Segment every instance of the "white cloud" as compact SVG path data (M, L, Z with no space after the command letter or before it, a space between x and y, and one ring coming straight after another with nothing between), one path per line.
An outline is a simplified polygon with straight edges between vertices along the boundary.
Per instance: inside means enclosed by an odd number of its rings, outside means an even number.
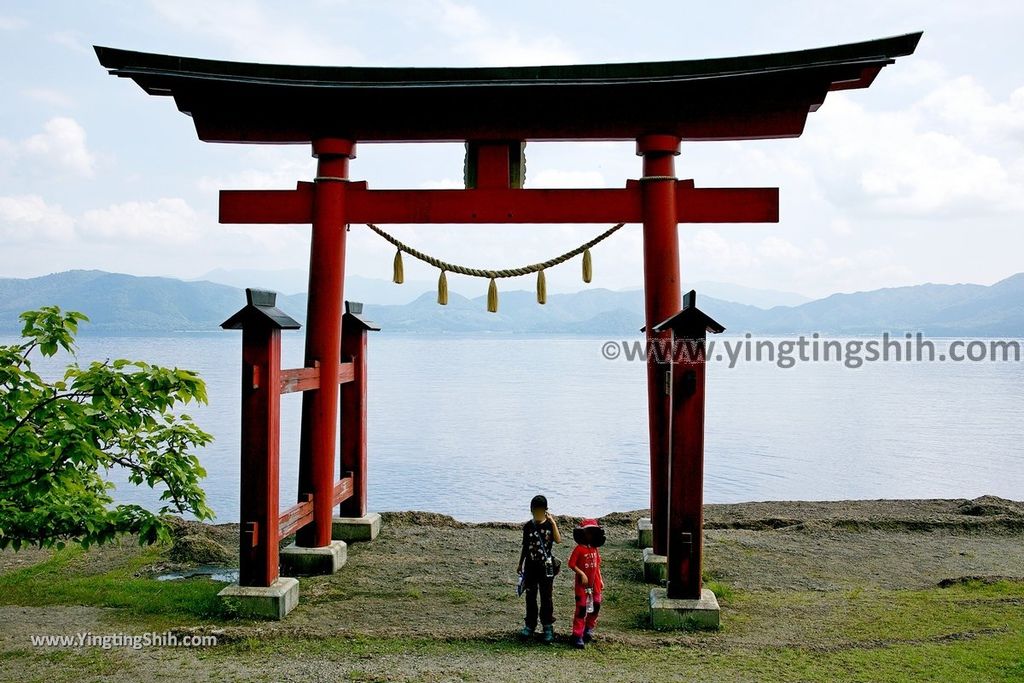
M47 38L52 42L73 51L85 54L90 54L91 52L87 42L79 32L70 30L65 30L52 33Z
M159 15L174 26L190 34L209 37L225 48L232 58L266 62L324 65L344 65L364 62L359 50L345 44L345 35L325 35L293 18L294 8L286 4L273 4L274 11L254 3L241 3L228 0L152 0L151 4Z
M808 260L795 273L796 281L810 284L823 281L829 283L829 291L863 291L881 287L918 284L911 269L897 260L898 255L888 247L863 249L841 255L835 254Z
M1024 114L1024 94L1015 94L1009 103L996 103L968 82L961 82L952 95L942 85L910 109L898 112L871 112L844 95L833 95L808 126L807 143L812 154L808 163L814 168L828 199L846 211L893 217L976 216L1024 209L1024 179L1019 168L1004 159L1006 150L987 149L979 139L982 135L1005 141L1012 141L1024 130L1019 117ZM1015 115L1017 106L1023 107L1020 115Z
M760 244L758 251L765 259L772 261L790 263L796 263L804 258L805 252L794 244L782 238L775 236L770 236L763 239Z
M526 186L533 188L598 188L605 187L605 180L602 173L597 171L570 171L554 169L544 169L531 175L527 167L527 173Z
M27 27L27 22L19 18L13 17L8 17L0 16L0 30L7 31L15 31Z
M916 54L913 59L901 60L897 69L885 69L885 79L893 84L908 88L924 86L934 86L945 80L948 76L946 69L938 62L924 58Z
M717 228L702 228L697 231L691 239L682 241L682 253L685 260L694 260L698 262L703 270L724 272L736 269L745 269L750 268L758 264L759 260L748 245L742 241L726 239Z
M316 161L311 155L308 148L300 148L293 146L282 146L258 145L242 149L237 162L241 169L215 175L202 175L197 182L197 187L204 192L213 193L227 189L294 189L298 181L310 181L316 176Z
M80 123L69 117L53 117L44 124L43 131L26 139L21 145L22 153L46 165L55 167L61 170L85 177L94 176L95 159L86 146L86 134Z
M854 234L854 228L850 220L844 217L836 217L831 220L830 227L833 233L842 236L849 236Z
M0 196L0 239L6 243L33 243L49 241L67 240L73 237L74 231L73 219L60 207L48 205L43 198L37 195Z
M198 241L201 234L201 218L185 200L178 198L164 198L151 202L127 202L85 212L80 223L80 231L83 237L108 241L142 242L154 245L176 245L189 244Z
M950 135L930 131L908 137L900 145L881 151L861 173L860 186L867 198L876 209L884 213L933 217L942 212L985 213L993 209L1008 208L1018 203L1018 193L1000 159L974 152L959 139Z
M917 108L970 137L974 141L986 144L1002 145L1024 142L1024 87L1019 88L1010 94L1006 102L998 102L971 76L963 76L941 84L918 103Z
M450 48L453 52L466 58L474 65L489 66L564 64L579 61L578 54L555 36L548 34L536 34L526 38L513 28L497 26L489 20L474 6L449 0L439 0L423 7L423 12L451 40Z
M282 163L276 168L270 170L256 169L249 169L217 176L203 176L196 182L199 189L205 192L215 193L221 190L246 189L274 190L279 189L294 189L298 181L311 181L315 174L315 166L289 163Z

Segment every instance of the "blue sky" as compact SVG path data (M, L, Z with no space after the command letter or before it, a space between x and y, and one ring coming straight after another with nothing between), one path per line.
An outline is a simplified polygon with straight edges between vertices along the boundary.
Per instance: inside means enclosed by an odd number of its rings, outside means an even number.
M0 2L0 253L0 277L29 277L78 267L192 278L218 267L272 269L306 267L309 230L299 227L217 225L216 190L223 188L286 188L313 176L314 164L305 147L256 147L202 144L169 99L148 97L130 81L108 77L91 52L92 44L209 58L286 63L389 65L492 65L685 59L801 49L925 30L918 53L885 69L870 89L830 94L821 111L811 114L805 134L798 140L685 144L677 172L703 186L779 186L783 220L777 225L681 226L681 262L685 280L717 280L817 295L925 282L993 282L1024 269L1024 50L1020 49L1024 4L1014 2L758 3L616 2L462 2L458 0L254 2L163 0L148 2ZM447 260L482 267L505 267L543 260L592 237L602 226L403 226L393 229L405 241ZM619 186L640 171L631 143L595 144L531 144L528 149L528 187ZM461 178L460 145L363 145L351 173L375 187L454 187ZM594 250L595 285L621 289L641 283L640 229L631 227ZM348 272L369 277L389 277L392 248L356 225L350 234ZM550 291L579 289L578 269L570 264L547 274ZM432 280L436 274L407 261L407 278Z

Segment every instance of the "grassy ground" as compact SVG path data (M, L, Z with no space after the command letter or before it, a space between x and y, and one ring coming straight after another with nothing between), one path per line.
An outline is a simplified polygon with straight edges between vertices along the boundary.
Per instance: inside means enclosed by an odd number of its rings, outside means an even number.
M707 579L721 601L723 628L716 632L654 632L644 626L648 588L640 580L640 563L629 514L608 518L609 544L603 549L607 587L598 641L582 653L568 648L564 638L572 605L568 576L556 582L559 644L522 643L513 634L523 609L512 588L519 533L508 525L464 525L436 515L388 515L382 535L373 543L349 546L349 562L336 576L301 579L300 606L283 622L245 622L227 614L215 594L223 585L202 578L160 583L152 575L166 565L166 548L138 548L129 542L86 552L77 549L0 558L0 679L49 681L122 680L366 680L594 680L871 681L1024 681L1024 537L1012 509L989 515L963 514L963 525L955 524L962 501L837 510L838 504L774 504L768 508L731 506L708 510ZM165 632L217 634L219 645L200 649L170 648L44 648L31 645L32 634ZM224 542L234 537L232 527L209 532Z

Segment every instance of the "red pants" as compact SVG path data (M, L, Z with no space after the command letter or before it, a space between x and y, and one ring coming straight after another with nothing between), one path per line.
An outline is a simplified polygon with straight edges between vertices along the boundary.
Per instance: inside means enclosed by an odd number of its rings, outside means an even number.
M594 593L593 598L594 608L592 613L588 614L586 610L587 598L585 591L575 591L576 607L574 614L572 633L574 637L582 637L585 630L590 630L595 629L600 609L602 597L600 593Z

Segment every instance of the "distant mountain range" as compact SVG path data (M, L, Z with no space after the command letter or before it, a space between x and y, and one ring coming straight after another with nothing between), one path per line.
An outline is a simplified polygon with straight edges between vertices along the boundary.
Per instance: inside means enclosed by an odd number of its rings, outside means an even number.
M247 269L221 269L208 272L195 280L224 284L239 288L252 287L268 288L283 294L294 294L304 292L308 289L308 270L299 268L271 270ZM389 280L351 276L347 276L345 286L346 296L352 300L388 305L410 303L424 293L434 291L435 282L407 280L402 286L397 286ZM811 301L810 297L795 293L769 289L758 289L727 283L707 281L688 283L688 288L695 289L703 295L714 298L766 308L777 306L795 306ZM449 290L473 298L480 290L480 282L465 278L449 278ZM641 289L637 286L626 289Z
M269 289L284 294L297 294L306 292L308 288L308 271L303 269L264 270L248 269L216 269L195 280L223 284L238 288L255 287ZM421 294L434 288L435 282L408 280L400 287L389 280L369 278L349 275L345 281L346 299L385 305L404 304L413 301ZM458 291L458 283L453 283L453 291Z
M207 282L191 282L159 277L141 277L98 271L69 271L30 279L0 279L0 331L9 332L20 330L19 313L25 310L55 304L66 310L77 310L87 314L92 322L82 326L82 333L116 334L121 333L139 334L218 329L219 324L245 303L244 291L229 286ZM279 297L279 303L294 311L305 311L305 294L298 297Z
M967 284L947 285L928 284L835 295L795 305L764 308L705 295L699 288L699 307L726 326L728 333L861 335L918 331L934 336L981 336L1024 337L1024 272L989 286ZM244 292L236 287L204 281L187 282L170 278L142 277L96 271L72 271L28 279L0 279L0 332L10 334L20 330L19 312L51 304L86 313L93 321L82 329L85 334L147 334L218 329L219 324L244 304ZM499 313L487 313L484 296L471 299L451 291L448 306L437 306L434 292L428 292L407 303L366 302L366 315L391 333L483 333L636 335L643 324L643 293L639 290L618 291L596 288L569 294L551 294L545 306L537 305L532 291L501 291ZM306 294L279 295L278 306L300 321L304 320ZM787 293L745 289L748 297L769 298ZM360 288L351 284L347 298L355 299ZM364 293L382 281L365 280Z

